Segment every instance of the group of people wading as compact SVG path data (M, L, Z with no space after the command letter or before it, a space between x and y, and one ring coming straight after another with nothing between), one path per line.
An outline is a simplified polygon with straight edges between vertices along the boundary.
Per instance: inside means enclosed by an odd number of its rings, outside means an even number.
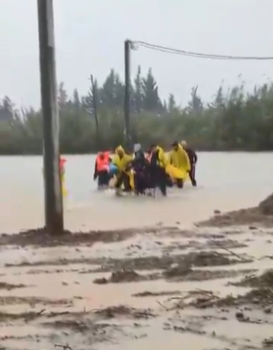
M109 152L99 152L96 159L94 173L94 180L97 180L99 189L114 187L116 190L116 195L120 195L124 192L130 192L139 195L143 194L152 195L158 187L164 197L167 195L167 188L175 186L179 188L183 188L185 181L190 180L193 186L197 185L195 177L195 172L197 160L196 152L187 145L186 141L178 142L177 141L172 144L172 148L170 152L165 152L159 145L151 145L148 151L145 152L140 144L135 144L133 154L126 153L122 146L118 146L115 150L114 155Z

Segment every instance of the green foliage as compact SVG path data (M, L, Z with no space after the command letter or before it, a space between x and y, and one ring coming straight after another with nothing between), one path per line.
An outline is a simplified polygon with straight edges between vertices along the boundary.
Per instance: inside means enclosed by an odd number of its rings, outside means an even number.
M243 86L238 86L226 92L220 86L213 100L207 104L203 102L198 92L198 87L192 88L189 102L185 108L180 108L176 102L174 95L170 94L167 101L161 101L157 82L150 69L144 77L139 66L136 77L132 79L131 96L131 134L133 142L139 142L146 146L153 142L168 147L172 141L185 139L194 147L201 150L247 150L252 151L273 150L273 84L266 84L260 87L256 87L252 93L246 92ZM124 117L123 113L124 97L124 86L119 75L112 69L102 86L95 79L89 91L82 97L75 88L70 98L62 82L58 87L58 99L60 115L60 145L62 153L87 153L97 151L101 144L106 149L112 149L124 142ZM9 97L5 96L0 102L0 154L40 154L42 150L42 120L40 111L36 111L32 108L18 111Z

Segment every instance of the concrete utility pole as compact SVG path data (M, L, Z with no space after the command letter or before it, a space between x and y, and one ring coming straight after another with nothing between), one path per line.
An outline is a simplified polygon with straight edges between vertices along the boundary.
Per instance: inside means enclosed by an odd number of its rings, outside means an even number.
M37 0L38 12L39 43L40 55L41 98L43 121L44 157L44 173L45 195L45 225L49 232L53 234L58 234L62 233L64 229L63 210L63 204L60 173L59 158L59 117L57 95L55 57L54 27L53 4L53 0Z
M130 102L131 98L130 93L131 89L130 78L130 61L131 41L127 39L124 43L124 50L125 70L125 84L124 105L124 110L125 126L125 130L126 146L129 150L131 146L130 127Z

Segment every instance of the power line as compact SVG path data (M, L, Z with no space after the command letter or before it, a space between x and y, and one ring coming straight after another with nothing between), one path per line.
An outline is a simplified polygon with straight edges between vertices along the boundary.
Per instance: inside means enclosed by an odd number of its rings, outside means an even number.
M260 61L273 60L273 57L269 56L270 57L264 56L240 56L224 55L212 54L200 53L183 50L152 44L146 42L140 41L131 41L132 46L131 48L135 50L139 47L143 47L152 50L167 53L190 57L206 59L223 60L245 60Z

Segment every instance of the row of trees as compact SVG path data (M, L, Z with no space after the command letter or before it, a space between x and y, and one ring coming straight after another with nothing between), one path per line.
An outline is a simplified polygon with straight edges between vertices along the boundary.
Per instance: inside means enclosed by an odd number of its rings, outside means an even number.
M185 139L199 150L248 150L252 151L273 150L273 84L266 84L260 87L256 87L251 93L246 92L243 85L235 87L225 92L221 86L210 103L204 103L198 93L197 86L192 89L190 99L187 106L183 108L177 105L174 97L171 93L167 102L160 98L158 86L151 70L143 77L140 66L136 76L132 82L131 93L131 131L132 141L147 145L152 142L167 146L174 140ZM63 83L58 84L58 100L60 112L60 144L62 153L84 153L93 152L101 148L113 148L124 141L124 117L123 113L124 97L124 84L116 72L112 70L101 86L95 79L90 86L90 90L82 97L75 88L72 96L68 95ZM31 108L18 110L9 97L5 96L0 102L0 154L40 154L42 150L42 121L40 112Z

